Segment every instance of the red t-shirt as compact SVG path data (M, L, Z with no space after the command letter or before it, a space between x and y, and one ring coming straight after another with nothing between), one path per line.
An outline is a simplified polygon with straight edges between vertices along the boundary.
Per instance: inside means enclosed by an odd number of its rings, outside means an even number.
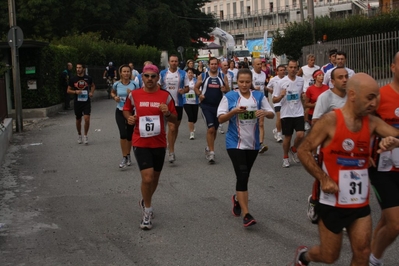
M126 111L132 111L135 107L136 121L132 139L132 146L136 147L151 148L156 148L167 147L166 134L165 128L167 124L166 118L164 116L159 107L161 103L165 103L172 114L177 115L173 99L169 92L166 91L159 88L156 92L150 93L146 92L143 88L132 91L127 98L123 110Z
M399 128L399 93L392 88L390 84L388 84L380 88L380 100L379 105L377 110L377 114L388 124L396 128ZM399 168L392 166L391 171L399 172ZM377 166L381 165L380 164L381 156L382 155L378 156ZM395 150L399 149L398 147ZM394 153L390 152L392 154Z
M306 92L306 97L309 99L310 103L315 103L320 94L329 89L328 85L324 85L323 83L322 87L316 87L315 85L309 86ZM314 106L313 108L310 108L308 113L309 115L313 115L314 110Z

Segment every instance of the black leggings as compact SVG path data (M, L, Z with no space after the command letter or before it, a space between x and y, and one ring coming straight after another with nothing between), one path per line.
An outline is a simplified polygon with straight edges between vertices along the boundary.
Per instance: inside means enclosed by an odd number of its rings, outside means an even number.
M258 155L259 151L257 150L249 150L231 149L227 149L228 154L232 162L235 172L237 178L236 185L236 191L241 191L243 192L248 190L248 181L251 169Z
M195 104L184 104L184 109L188 117L188 122L196 123L197 121L198 115L199 105Z
M116 121L119 131L120 135L120 139L125 139L129 141L131 141L134 128L134 125L129 125L127 122L127 121L123 115L123 111L116 109L115 116Z

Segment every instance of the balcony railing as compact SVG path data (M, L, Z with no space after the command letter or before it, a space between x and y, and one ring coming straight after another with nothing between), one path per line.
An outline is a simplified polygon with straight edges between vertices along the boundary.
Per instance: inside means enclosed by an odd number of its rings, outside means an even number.
M260 9L251 11L237 13L229 14L223 14L221 17L220 13L213 13L215 16L215 18L221 21L241 19L256 17L263 16L271 16L283 13L287 13L291 11L299 11L299 2L295 5L289 5L283 6L264 9ZM314 2L314 7L332 6L352 3L352 0L332 1L325 0L319 1ZM306 9L307 7L306 2L304 2L303 8Z

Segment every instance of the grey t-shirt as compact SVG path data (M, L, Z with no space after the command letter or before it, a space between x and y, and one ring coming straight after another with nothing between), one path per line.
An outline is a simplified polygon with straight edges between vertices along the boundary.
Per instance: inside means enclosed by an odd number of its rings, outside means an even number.
M334 109L340 108L345 104L347 97L347 95L343 98L337 95L330 89L321 94L317 99L317 100L312 119L319 119L322 115L331 111Z

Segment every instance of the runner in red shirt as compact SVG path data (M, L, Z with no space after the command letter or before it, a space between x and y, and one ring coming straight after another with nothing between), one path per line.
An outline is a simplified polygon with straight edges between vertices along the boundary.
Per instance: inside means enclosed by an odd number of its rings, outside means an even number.
M396 239L399 234L398 226L399 222L399 147L391 151L386 151L380 154L373 153L373 158L376 166L369 169L371 183L376 194L381 210L381 217L374 231L371 246L370 265L377 266L383 265L382 259L385 251ZM376 112L385 122L399 129L399 53L396 53L391 64L391 71L393 74L392 82L380 88L380 102ZM375 138L375 145L377 145L379 140Z
M308 115L308 121L312 122L312 118L316 102L320 94L329 89L330 88L326 85L322 84L324 77L324 73L319 69L315 71L314 71L312 75L313 78L315 82L312 86L308 87L306 92L305 105L306 108L309 108Z
M343 228L346 228L353 253L351 265L368 265L370 252L371 232L372 227L369 203L369 191L370 187L367 168L370 154L370 136L376 134L383 137L399 136L399 131L386 123L378 117L370 115L376 110L379 93L379 87L375 80L365 73L354 74L347 84L347 101L343 107L323 115L313 127L298 149L298 157L307 171L320 182L320 202L316 207L320 219L318 223L320 238L320 245L314 246L309 249L305 246L300 246L297 250L293 265L298 266L309 265L310 261L332 264L339 258L343 237ZM321 168L314 159L312 153L320 144L323 155L320 159L322 163ZM392 149L396 143L388 148Z
M148 230L152 228L152 224L151 220L154 215L151 205L152 196L156 190L163 165L167 146L165 128L167 122L177 123L177 114L172 96L166 90L161 90L158 84L159 76L159 69L154 65L146 65L143 70L142 79L143 77L144 87L140 89L132 91L126 100L123 110L124 115L130 125L135 125L132 140L132 144L134 152L140 171L142 179L141 185L142 199L138 202L142 210L142 219L140 225L141 229ZM135 107L135 114L132 113Z

